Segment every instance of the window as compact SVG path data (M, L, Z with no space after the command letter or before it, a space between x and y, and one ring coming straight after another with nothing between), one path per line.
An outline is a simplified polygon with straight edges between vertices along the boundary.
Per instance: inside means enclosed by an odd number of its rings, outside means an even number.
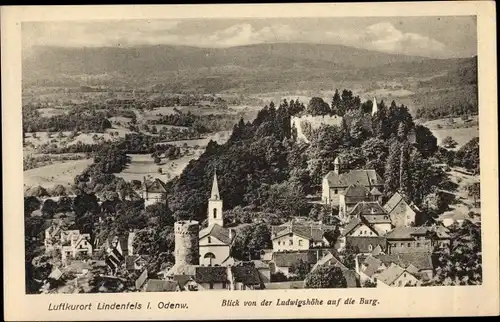
M289 245L292 246L293 244L293 240L289 240Z
M302 240L299 240L298 243L299 246L302 246L303 242Z
M278 241L278 245L281 245L281 241Z
M416 246L419 247L422 245L420 243L416 243Z
M371 245L372 244L368 245L368 250L371 252L373 250L373 246Z
M402 285L402 281L400 281L402 280L398 281L398 286L401 287Z
M214 289L214 284L211 282L209 285L210 290L211 289Z
M405 279L407 276L407 274L405 272L404 275Z
M208 243L211 243L211 237L209 235L208 239Z
M217 208L214 208L213 211L213 218L217 218Z
M409 241L407 244L407 247L411 247L411 243Z

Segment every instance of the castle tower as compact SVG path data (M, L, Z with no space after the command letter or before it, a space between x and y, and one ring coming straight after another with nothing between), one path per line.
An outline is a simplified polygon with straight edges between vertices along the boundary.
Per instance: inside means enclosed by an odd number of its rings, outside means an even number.
M208 202L208 227L214 224L218 224L219 226L223 227L223 202L220 197L218 185L216 172L214 172L214 176L212 186L211 194L210 198Z
M341 168L342 166L341 161L339 157L336 157L334 161L334 173L338 175L341 173Z
M199 265L199 224L197 221L189 220L187 221L178 221L174 223L175 247L175 266L184 265Z
M372 112L372 116L376 114L378 110L376 99L375 97L373 100Z

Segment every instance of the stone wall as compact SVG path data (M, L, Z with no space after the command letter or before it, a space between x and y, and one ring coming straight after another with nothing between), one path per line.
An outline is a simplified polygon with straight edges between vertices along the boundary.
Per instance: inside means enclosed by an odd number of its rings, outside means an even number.
M305 115L299 116L301 117L295 116L291 116L291 126L296 128L297 132L297 140L301 140L309 143L309 139L307 137L307 132L304 128L304 124L309 124L311 129L312 130L316 130L322 125L341 126L343 118L341 116L333 115L335 116L325 115L319 116Z

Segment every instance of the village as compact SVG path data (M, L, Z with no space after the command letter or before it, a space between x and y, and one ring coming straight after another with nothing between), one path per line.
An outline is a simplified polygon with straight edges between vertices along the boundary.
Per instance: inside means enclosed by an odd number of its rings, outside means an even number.
M348 166L339 156L334 159L334 169L323 177L321 188L321 199L315 202L336 212L326 223L297 215L281 225L271 225L271 236L272 248L252 250L257 254L244 261L231 256L231 248L238 233L236 227L227 227L223 200L224 196L220 194L217 174L214 169L205 227L195 220L177 220L174 225L175 245L174 251L175 265L154 273L155 278L151 278L147 268L148 255L140 254L134 249L135 230L103 240L79 230L65 230L57 219L44 231L43 246L48 257L54 254L60 258L60 265L54 266L47 279L43 281L42 293L61 292L84 292L92 275L98 270L101 277L119 285L116 290L131 292L168 292L224 290L298 289L307 288L303 275L310 275L324 267L336 267L341 274L340 278L344 281L339 287L407 287L428 285L435 273L433 254L437 249L451 248L452 241L448 227L453 223L441 221L431 224L416 224L423 212L399 190L384 199L384 178L374 169L345 170ZM167 186L159 179L149 182L145 179L137 193L145 200L145 207L165 200ZM124 270L137 277L132 281L127 281L117 273ZM329 120L322 117L307 117L310 122L319 119L317 126ZM62 286L54 287L64 275L69 282ZM372 114L377 112L377 104L374 98ZM307 138L300 130L298 140ZM301 127L292 118L292 126ZM102 219L98 219L96 225L102 224ZM75 278L67 279L68 274ZM125 287L126 283L133 286Z

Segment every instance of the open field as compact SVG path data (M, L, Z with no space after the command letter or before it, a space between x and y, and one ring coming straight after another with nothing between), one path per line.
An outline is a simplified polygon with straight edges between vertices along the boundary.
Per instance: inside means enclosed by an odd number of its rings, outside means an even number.
M433 129L431 130L436 137L439 145L445 137L450 136L459 144L453 149L458 149L465 144L475 137L479 137L479 126L467 128L449 129Z
M449 192L455 195L456 203L449 206L450 210L445 212L438 217L442 220L449 219L455 220L472 219L468 215L471 211L475 213L480 214L480 208L475 207L473 197L468 195L467 187L472 184L479 182L479 175L472 175L466 174L462 168L454 168L447 173L450 175L450 180L458 185L458 189L454 192Z
M93 159L84 159L80 160L59 161L49 165L25 171L24 172L24 187L35 186L39 185L45 188L49 188L59 184L65 186L73 183L74 177L84 171L89 165L93 163Z
M122 178L127 181L138 180L142 182L144 177L157 178L165 182L169 181L175 177L181 174L184 169L190 161L199 157L203 153L204 149L202 147L201 149L191 150L185 155L178 159L172 160L162 159L162 163L158 165L154 163L154 161L149 154L129 154L131 161L127 168L120 173L115 174ZM158 172L160 167L162 169L162 173Z

